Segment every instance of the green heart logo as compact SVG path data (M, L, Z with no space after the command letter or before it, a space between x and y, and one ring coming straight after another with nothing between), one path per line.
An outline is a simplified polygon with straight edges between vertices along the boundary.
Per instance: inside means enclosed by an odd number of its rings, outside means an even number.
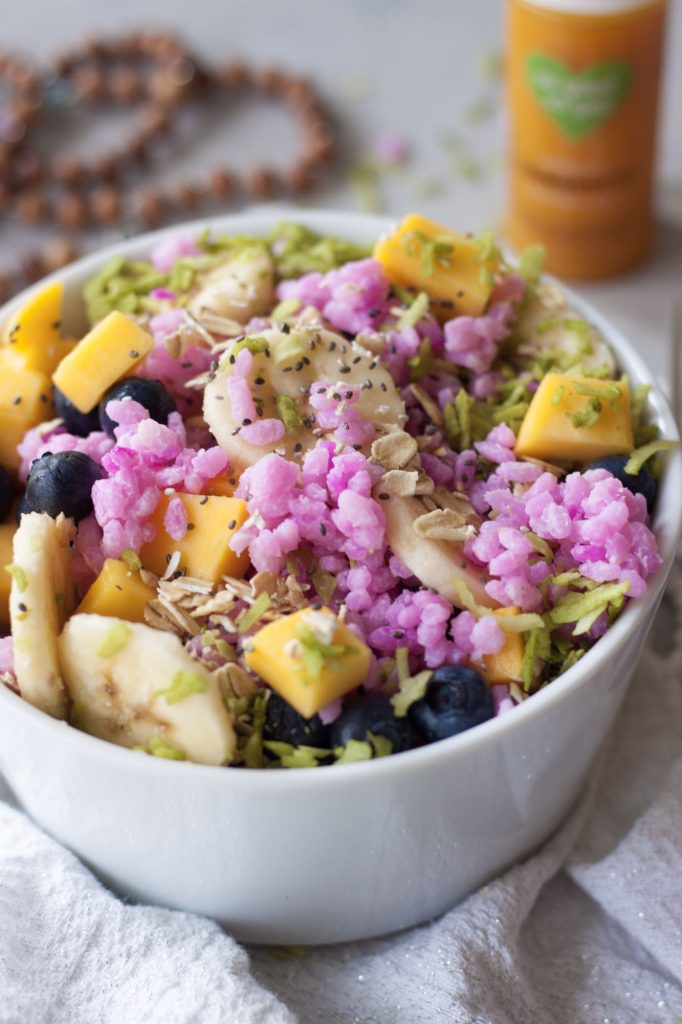
M630 92L633 80L633 68L624 61L610 61L597 64L580 72L574 72L556 59L536 52L528 57L527 71L530 87L543 109L569 138L580 141L615 113Z

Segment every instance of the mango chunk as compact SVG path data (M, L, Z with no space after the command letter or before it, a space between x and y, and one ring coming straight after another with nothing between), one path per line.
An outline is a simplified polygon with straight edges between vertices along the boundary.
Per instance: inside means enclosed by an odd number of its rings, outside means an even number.
M90 331L60 363L53 375L54 383L81 412L87 413L97 405L105 392L113 383L132 369L150 352L154 345L153 337L135 322L132 318L118 311L113 311Z
M0 350L0 463L11 471L16 471L21 463L17 448L27 430L46 420L50 420L53 411L51 382L48 376L41 372L17 367L9 353Z
M25 304L9 317L2 328L2 342L14 345L20 350L24 348L59 340L61 336L61 313L64 289L62 281L54 281L33 292Z
M231 497L239 482L238 475L236 472L229 471L213 478L207 482L204 493L211 495L217 495Z
M10 575L4 568L13 562L13 539L17 526L13 523L2 523L0 527L0 625L7 627L10 623L9 606L9 599L12 580Z
M307 608L269 623L247 641L245 657L247 665L275 690L304 717L310 718L327 704L350 691L363 682L369 670L371 657L370 649L326 607L319 610Z
M495 266L483 257L475 241L416 214L409 214L392 234L377 241L373 256L382 266L390 281L401 286L425 292L432 301L434 314L443 322L457 315L479 316L486 308L493 288L492 275Z
M522 678L521 674L524 651L522 633L505 633L505 643L501 650L495 654L483 656L483 666L475 666L482 674L489 685L504 684L512 682L520 682ZM512 606L496 609L496 615L501 616L513 616L519 614L519 608Z
M185 569L188 575L198 577L216 583L224 576L242 577L249 565L247 552L240 555L235 554L228 545L232 537L250 515L245 501L231 497L184 494L163 495L151 520L157 531L154 540L144 545L140 551L140 559L145 567L160 576L165 572L169 561L175 551L180 553L179 570ZM180 541L174 540L168 533L164 525L164 517L171 501L177 497L182 501L188 517L188 531Z
M517 457L525 456L551 461L555 460L590 461L609 455L630 453L634 446L632 430L629 387L626 381L618 382L580 376L549 373L541 381L532 399L519 431L515 451Z
M116 559L107 559L99 575L85 595L76 613L95 614L118 618L133 622L144 622L144 610L148 602L154 599L155 591L143 582L138 571L130 569L123 561Z

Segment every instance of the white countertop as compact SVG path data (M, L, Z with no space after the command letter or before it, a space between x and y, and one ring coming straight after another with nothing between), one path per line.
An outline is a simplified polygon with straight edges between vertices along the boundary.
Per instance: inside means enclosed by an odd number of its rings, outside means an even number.
M118 0L115 5L96 0L62 0L57 11L52 0L13 5L11 19L3 19L3 49L14 48L39 63L60 49L80 43L86 34L118 33L139 27L161 27L176 31L207 60L226 61L242 56L262 65L277 64L315 80L337 117L347 170L368 155L379 133L396 132L408 138L414 154L407 169L381 178L380 189L384 210L395 215L416 208L453 226L475 230L494 224L500 213L504 194L504 126L499 83L482 69L487 55L498 53L502 40L502 0L348 0L334 4L321 0L193 0L189 8L156 0ZM682 289L682 120L678 114L682 88L682 65L673 58L682 53L682 3L672 0L661 137L659 206L661 222L655 253L648 265L628 277L580 288L627 332L663 379L667 376L666 319L672 295ZM278 160L272 151L292 152L288 116L247 103L211 120L205 131L187 139L161 177L165 182L189 177L192 171L223 164L246 167ZM345 208L357 207L358 199L342 171L311 196L313 204ZM1 265L48 232L9 224L3 225ZM78 134L73 145L85 152L89 142L99 150L119 131L120 121L105 121ZM92 234L87 243L92 247L112 237Z

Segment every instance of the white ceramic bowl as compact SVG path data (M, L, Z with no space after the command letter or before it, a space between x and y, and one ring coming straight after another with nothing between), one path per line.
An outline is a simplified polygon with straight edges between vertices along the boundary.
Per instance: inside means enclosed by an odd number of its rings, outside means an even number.
M318 944L373 936L410 926L438 915L507 866L530 853L557 826L579 794L624 695L660 597L677 545L681 519L682 459L678 451L668 459L655 525L665 563L642 600L633 603L587 657L515 711L449 740L381 760L340 767L278 772L221 769L155 759L102 742L52 719L0 686L0 767L21 804L39 825L72 849L114 889L135 899L215 917L240 940L264 943ZM202 229L204 222L141 237L80 261L61 274L73 302L67 318L77 316L79 287L114 252L141 259L161 236ZM293 210L290 216L317 229L369 243L387 227L387 221L374 217ZM586 303L571 294L571 302L605 334L634 383L654 383L643 361L617 330ZM279 214L259 212L220 218L211 223L218 231L265 234ZM650 400L651 415L669 439L678 435L666 402L654 388Z

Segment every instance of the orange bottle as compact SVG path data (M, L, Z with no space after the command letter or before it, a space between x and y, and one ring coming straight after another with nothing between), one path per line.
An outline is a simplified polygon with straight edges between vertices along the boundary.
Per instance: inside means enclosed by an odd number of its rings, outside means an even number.
M548 251L547 268L558 275L581 280L603 277L629 270L646 257L653 236L652 197L659 84L667 0L507 0L508 96L511 119L510 189L505 232L513 246L520 249L533 242L544 242Z

